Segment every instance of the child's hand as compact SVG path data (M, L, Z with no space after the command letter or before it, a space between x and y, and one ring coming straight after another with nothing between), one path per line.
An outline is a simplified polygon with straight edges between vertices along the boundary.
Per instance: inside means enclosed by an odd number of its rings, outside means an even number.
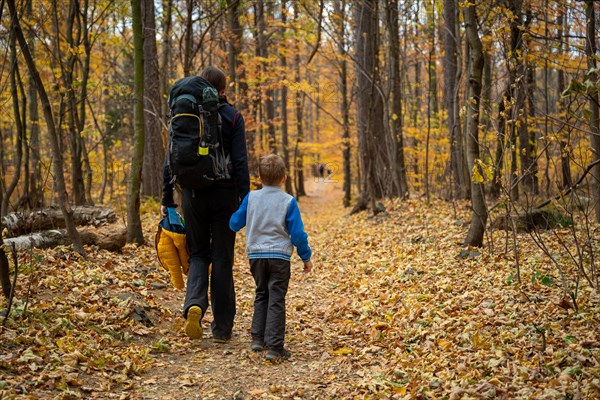
M160 208L160 213L162 217L163 217L167 216L166 207L163 205L161 205Z
M303 272L306 273L308 273L312 270L313 264L311 260L307 260L309 261L304 261L304 268Z

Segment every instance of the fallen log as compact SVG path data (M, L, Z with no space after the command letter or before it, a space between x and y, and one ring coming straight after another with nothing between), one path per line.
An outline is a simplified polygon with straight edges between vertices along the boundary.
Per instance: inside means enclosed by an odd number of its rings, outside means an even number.
M104 225L98 228L88 227L79 228L78 230L85 245L95 245L102 249L113 251L119 250L126 244L126 227L116 224L110 225ZM21 251L33 248L47 248L71 244L69 237L65 228L58 230L47 230L33 233L12 238L4 239L4 244L8 246L14 243L17 251Z
M65 220L59 207L48 207L40 210L27 213L19 212L9 214L1 219L2 228L5 229L8 237L14 237L27 234L38 231L53 230L65 228ZM73 208L73 216L77 226L86 226L91 225L96 227L101 225L114 223L118 220L113 209L107 207L95 206L77 206Z

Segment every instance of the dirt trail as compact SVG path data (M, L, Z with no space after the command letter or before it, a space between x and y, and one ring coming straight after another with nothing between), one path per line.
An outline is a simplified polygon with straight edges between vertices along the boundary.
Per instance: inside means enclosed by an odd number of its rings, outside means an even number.
M333 346L325 340L325 314L332 299L328 296L328 283L322 281L321 271L326 266L319 250L327 246L327 225L347 213L341 205L341 193L338 182L307 182L308 197L301 198L300 206L314 256L315 270L309 275L302 274L302 265L296 255L292 263L292 277L287 299L287 319L286 345L293 355L289 361L273 365L264 359L264 353L258 354L249 350L253 295L254 288L247 261L243 253L244 234L238 236L236 248L235 275L237 302L237 312L232 340L225 344L216 344L211 341L209 325L212 318L209 311L203 320L204 338L200 341L192 342L184 336L182 328L183 320L179 315L183 294L168 290L156 293L155 301L166 305L173 314L172 318L162 322L157 330L170 345L170 352L153 355L156 360L152 368L142 375L137 391L145 399L226 399L279 398L327 398L328 384L334 380L338 385L350 376L349 366L339 365L328 351Z

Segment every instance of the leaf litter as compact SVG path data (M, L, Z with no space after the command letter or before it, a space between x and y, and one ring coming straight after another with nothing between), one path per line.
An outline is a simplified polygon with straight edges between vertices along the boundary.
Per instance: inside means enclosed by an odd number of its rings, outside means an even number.
M249 349L254 285L244 253L244 234L238 236L234 269L237 293L237 313L233 339L225 345L210 342L210 310L204 318L204 339L192 343L185 337L180 307L185 293L171 287L167 273L159 268L152 246L127 246L118 254L90 248L90 261L84 261L65 247L35 251L35 256L24 252L19 258L21 269L13 311L0 332L0 398L231 399L490 399L494 398L593 399L600 397L600 300L597 292L584 283L580 285L577 314L563 297L552 267L527 234L519 234L522 284L515 284L512 251L504 252L503 235L494 234L493 245L480 249L464 249L458 244L466 236L467 204L459 204L456 216L450 203L434 202L428 207L420 200L386 201L387 213L374 217L365 212L351 217L341 206L339 186L329 183L310 184L310 196L299 200L314 253L315 270L303 276L299 261L292 262L292 279L287 299L287 346L293 354L288 362L272 364ZM144 215L147 239L151 243L157 213ZM559 251L550 232L543 237ZM0 309L7 308L3 298Z

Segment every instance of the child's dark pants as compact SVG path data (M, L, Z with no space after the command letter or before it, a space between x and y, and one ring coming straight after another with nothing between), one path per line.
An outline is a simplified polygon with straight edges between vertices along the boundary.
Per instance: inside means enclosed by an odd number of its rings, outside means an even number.
M263 338L266 345L269 349L279 350L283 349L284 345L286 313L285 306L285 298L288 288L290 277L290 261L281 259L267 258L262 259L250 259L251 272L254 278L256 285L256 292L254 304L254 312L251 331L253 339Z

